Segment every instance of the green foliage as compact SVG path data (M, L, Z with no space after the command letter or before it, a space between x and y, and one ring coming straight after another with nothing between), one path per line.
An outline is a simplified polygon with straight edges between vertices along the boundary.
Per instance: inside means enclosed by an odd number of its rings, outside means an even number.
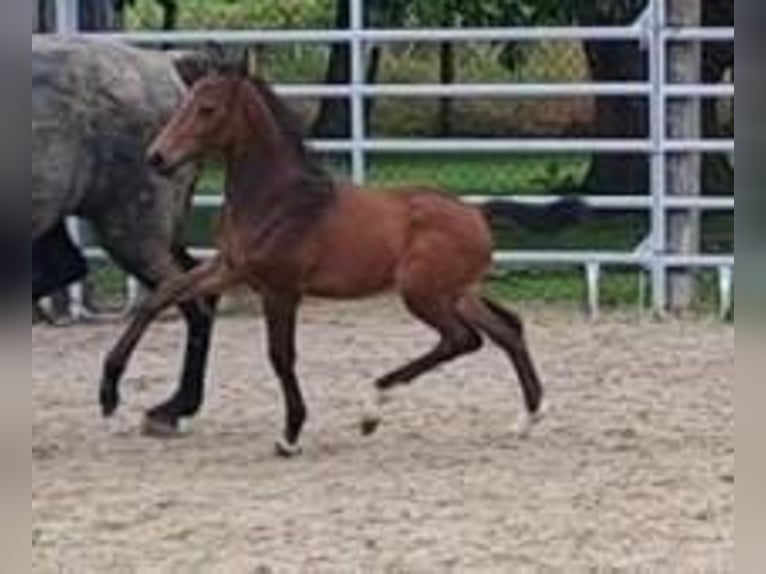
M334 6L334 0L281 0L277 2L264 0L179 0L179 27L183 29L195 29L250 28L254 27L273 28L326 28L331 26ZM155 0L136 0L135 7L128 12L128 27L133 28L159 28L161 13Z

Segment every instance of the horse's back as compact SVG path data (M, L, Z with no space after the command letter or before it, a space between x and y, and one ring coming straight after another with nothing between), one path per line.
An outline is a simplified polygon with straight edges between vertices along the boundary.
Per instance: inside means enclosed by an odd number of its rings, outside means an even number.
M400 289L411 293L420 292L453 291L457 294L480 280L491 266L493 242L489 225L481 211L438 189L419 188L400 191L407 200L408 207L409 231L406 252L400 263L398 280Z

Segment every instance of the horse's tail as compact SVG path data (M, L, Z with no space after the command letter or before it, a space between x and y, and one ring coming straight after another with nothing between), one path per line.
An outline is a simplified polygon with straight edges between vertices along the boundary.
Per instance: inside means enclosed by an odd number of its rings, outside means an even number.
M491 220L501 222L509 221L533 231L557 231L580 223L588 216L591 210L587 202L580 198L569 196L546 204L530 204L522 201L506 200L494 200L482 205L482 209Z

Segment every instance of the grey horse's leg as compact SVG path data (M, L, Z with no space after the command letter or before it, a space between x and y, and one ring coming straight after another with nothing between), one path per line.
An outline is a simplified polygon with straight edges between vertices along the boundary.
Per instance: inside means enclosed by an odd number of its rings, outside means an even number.
M182 369L179 384L170 398L147 411L144 428L151 434L165 434L175 431L180 419L192 417L199 411L204 399L204 384L218 296L212 296L203 299L181 303L179 308L187 325L187 336ZM149 241L144 238L151 236L148 232L138 233L125 233L124 228L111 222L103 222L95 225L105 248L110 255L124 270L133 275L151 290L165 282L178 277L185 271L194 267L197 263L184 249L170 246L170 242ZM118 234L114 231L122 228L123 232Z
M103 414L109 418L119 406L119 383L130 358L147 329L162 312L172 306L187 301L195 301L206 295L219 294L237 282L237 277L225 264L219 256L198 266L186 273L178 275L163 283L142 302L133 315L127 327L106 357L100 389L100 400Z
M187 324L188 331L180 382L173 394L165 401L150 409L146 414L145 429L149 434L160 434L177 429L179 419L192 417L199 411L204 399L204 383L214 322L214 317L219 299L218 295L204 297L201 301L186 302L179 304L179 308ZM176 248L174 252L174 258L185 272L192 269L199 264L184 248Z

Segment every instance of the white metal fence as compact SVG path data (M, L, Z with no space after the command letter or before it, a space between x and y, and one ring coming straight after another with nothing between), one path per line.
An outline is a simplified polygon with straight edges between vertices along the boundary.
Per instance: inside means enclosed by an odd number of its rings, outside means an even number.
M603 265L628 265L651 274L652 308L659 313L667 309L668 270L676 268L709 268L718 271L721 312L727 313L732 302L733 254L670 253L668 242L668 210L734 211L734 197L675 196L668 186L668 157L673 154L710 153L733 153L734 139L667 138L667 109L669 100L734 97L734 85L673 84L667 81L669 43L710 42L734 42L734 28L672 27L666 21L666 0L652 0L643 15L632 26L620 27L456 28L452 29L368 29L363 24L363 0L350 0L351 22L349 30L218 30L163 32L100 33L91 35L145 45L167 42L179 45L209 42L255 44L316 43L320 44L349 43L351 50L351 81L349 85L302 85L276 86L284 96L325 97L349 97L351 104L351 138L311 142L317 150L350 153L353 180L362 183L366 178L368 154L375 152L400 153L574 153L645 153L651 161L650 194L639 196L596 196L585 198L599 209L641 209L650 212L651 234L631 251L558 250L554 251L497 251L496 260L499 265L545 266L550 265L575 265L583 268L588 290L588 303L592 313L598 310L600 276ZM367 98L390 96L413 98L446 96L461 97L519 97L596 96L644 96L651 106L649 137L612 139L574 138L542 139L397 139L368 137L363 104ZM438 84L366 84L365 51L370 45L409 42L432 42L505 41L524 42L548 40L635 41L648 50L649 74L647 81L598 83L463 84L446 86ZM77 0L57 0L58 34L77 34ZM206 209L220 204L219 197L197 197L195 206ZM522 201L547 201L550 197L513 197ZM465 199L479 204L490 198L475 195ZM81 292L75 290L76 301L81 301Z

